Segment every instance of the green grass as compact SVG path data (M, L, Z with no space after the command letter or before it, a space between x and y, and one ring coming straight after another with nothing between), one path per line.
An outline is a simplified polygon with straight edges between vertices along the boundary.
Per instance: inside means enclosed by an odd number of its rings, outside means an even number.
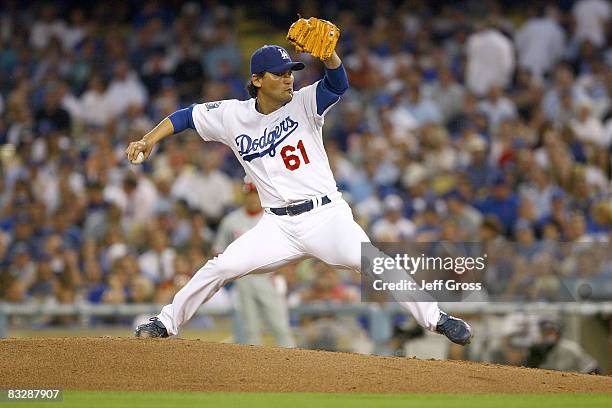
M568 394L542 395L429 395L404 394L400 395L363 394L288 393L213 393L191 392L180 393L176 392L99 392L65 391L63 402L29 403L25 402L13 403L0 402L0 408L11 407L23 408L28 407L69 408L67 407L106 408L128 407L133 408L174 407L237 407L260 408L288 407L295 408L357 407L396 408L402 407L453 408L468 407L472 408L489 407L524 407L545 408L608 407L612 406L612 395Z

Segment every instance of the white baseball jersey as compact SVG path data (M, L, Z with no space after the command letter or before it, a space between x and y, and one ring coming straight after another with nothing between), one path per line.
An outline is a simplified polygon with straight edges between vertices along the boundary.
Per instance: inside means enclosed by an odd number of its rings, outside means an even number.
M292 101L266 116L255 109L255 98L246 101L228 100L199 104L193 107L193 120L198 134L206 141L216 141L224 143L230 147L256 186L263 207L284 207L290 203L325 195L333 198L340 195L329 164L322 138L322 130L325 114L333 104L321 116L317 112L316 92L317 82L294 92Z

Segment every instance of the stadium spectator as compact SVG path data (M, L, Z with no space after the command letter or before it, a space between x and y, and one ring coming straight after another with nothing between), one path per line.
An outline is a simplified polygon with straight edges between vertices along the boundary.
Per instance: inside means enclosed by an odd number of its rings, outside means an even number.
M548 317L544 317L539 321L540 335L540 340L530 348L526 364L529 367L535 367L563 371L575 371L585 373L599 373L598 363L575 342L565 338L562 335L562 327L557 319Z
M451 70L447 67L441 67L438 71L437 80L431 91L433 101L440 111L444 123L446 123L457 115L461 111L461 107L465 91L464 87L456 81Z
M515 68L514 53L513 46L510 40L506 37L489 22L481 22L477 22L477 31L468 37L466 45L467 62L466 73L466 82L469 90L479 96L485 95L489 90L491 86L495 85L505 88L509 85Z
M497 217L503 225L505 233L510 236L512 227L517 218L519 201L517 197L509 185L504 175L498 175L489 188L489 192L484 199L476 203L476 207L485 215L492 215Z
M570 120L569 124L577 140L587 146L592 144L597 148L607 148L611 142L605 133L602 122L596 117L592 116L592 107L591 103L585 100L578 105L577 113L575 119Z
M471 241L477 237L479 228L482 222L483 217L479 211L469 204L464 196L458 191L458 190L454 190L445 195L448 218L454 221L463 233L466 241Z
M218 222L225 209L230 203L233 197L232 184L228 176L219 169L220 163L220 151L209 151L202 157L192 159L202 163L202 170L196 170L191 166L185 166L174 182L172 189L172 194L177 198L183 199L193 208L201 211L212 220Z
M151 249L141 255L138 259L140 271L143 275L156 284L163 284L173 279L175 273L174 266L174 260L176 256L176 251L172 248L168 246L167 238L163 231L156 229L149 233L150 238L149 245Z
M399 242L411 239L415 233L415 225L410 221L402 216L404 205L403 201L398 195L388 195L383 201L384 217L373 223L371 227L373 239L378 242Z
M114 74L112 79L109 84L107 91L107 95L108 103L111 108L111 117L115 118L125 113L130 105L144 105L147 101L147 94L146 89L140 80L137 73L131 70L128 62L124 60L118 62L113 69Z
M604 45L605 39L605 30L607 22L612 18L612 8L609 3L603 0L581 0L576 2L572 11L576 20L575 41L579 42L584 40L588 40L598 47Z
M559 60L562 57L565 50L565 36L563 30L556 20L553 9L546 10L532 7L528 11L531 15L529 19L519 28L515 34L515 44L518 56L519 66L528 70L532 76L541 82L544 77Z
M504 97L502 88L499 85L495 84L489 87L488 98L483 100L479 105L479 109L487 116L491 134L495 134L497 131L502 121L513 119L517 116L516 108L513 102L508 98Z
M405 104L408 113L413 117L416 122L417 127L432 123L440 123L442 120L442 116L436 104L423 96L420 87L415 85L408 88L406 92L406 99L403 103Z

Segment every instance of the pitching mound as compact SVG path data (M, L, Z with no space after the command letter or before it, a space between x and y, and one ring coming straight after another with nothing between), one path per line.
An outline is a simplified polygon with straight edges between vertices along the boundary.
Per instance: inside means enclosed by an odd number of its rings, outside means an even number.
M115 338L64 338L60 339L0 339L0 388L57 388L87 390L182 391L341 392L382 393L516 393L612 392L612 377L596 376L465 362L424 360L304 350L211 343L194 340L178 340Z

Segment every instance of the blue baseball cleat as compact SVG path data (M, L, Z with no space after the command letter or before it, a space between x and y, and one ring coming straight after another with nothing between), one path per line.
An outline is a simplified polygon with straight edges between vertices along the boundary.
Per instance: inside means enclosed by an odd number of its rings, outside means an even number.
M441 315L436 328L437 332L446 336L451 341L457 344L464 345L469 344L472 336L471 327L463 320L449 315L441 311Z
M165 338L169 337L168 333L165 327L161 321L157 317L153 317L149 319L149 323L142 324L138 326L135 330L135 336L145 338Z

